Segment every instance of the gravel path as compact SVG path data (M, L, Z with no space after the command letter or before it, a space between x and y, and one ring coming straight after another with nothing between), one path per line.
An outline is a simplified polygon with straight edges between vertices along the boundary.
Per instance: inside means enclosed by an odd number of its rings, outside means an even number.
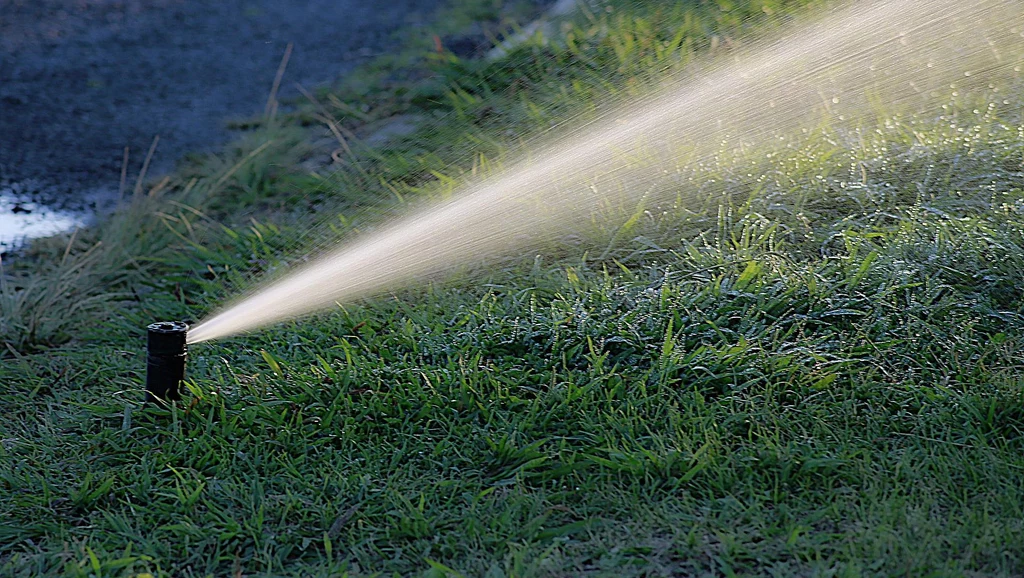
M166 171L186 152L206 150L230 138L223 121L261 113L286 44L295 43L280 96L292 95L294 82L307 86L336 80L361 60L389 49L396 28L426 20L441 0L302 0L0 0L0 243L39 232L24 225L32 215L44 224L57 221L46 216L46 207L68 210L86 209L117 191L124 146L131 147L130 172L135 175L155 134L161 138L151 171Z

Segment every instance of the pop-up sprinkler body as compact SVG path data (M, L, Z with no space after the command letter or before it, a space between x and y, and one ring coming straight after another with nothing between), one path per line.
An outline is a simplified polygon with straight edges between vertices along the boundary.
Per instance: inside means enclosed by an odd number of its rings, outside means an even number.
M164 404L181 399L181 384L184 376L187 353L186 335L188 330L188 325L179 321L153 323L148 326L148 346L146 386L146 402Z

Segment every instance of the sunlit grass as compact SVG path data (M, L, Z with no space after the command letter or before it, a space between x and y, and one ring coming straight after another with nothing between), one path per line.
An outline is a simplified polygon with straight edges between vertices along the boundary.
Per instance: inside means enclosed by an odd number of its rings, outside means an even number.
M565 238L541 254L499 260L448 278L251 335L192 348L188 401L165 416L140 412L143 327L152 320L193 317L249 284L253 276L302 259L302 251L372 225L397 199L441 195L473 171L494 170L524 132L541 130L566 112L585 115L659 58L670 63L680 51L654 52L687 13L616 4L612 13L584 15L573 26L574 46L527 46L494 64L441 63L437 66L482 67L491 92L470 104L467 77L451 72L460 89L428 84L387 103L448 115L382 153L358 152L377 184L352 167L328 181L254 164L285 153L247 158L264 140L181 179L180 187L224 187L220 195L182 197L102 230L36 249L56 272L4 281L39 286L11 302L44 329L3 333L9 348L0 364L4 417L0 427L0 570L15 576L375 575L554 576L576 575L1013 575L1024 571L1024 424L1021 346L1024 329L1024 139L1017 87L950 100L941 117L918 117L882 109L860 128L819 126L768 150L729 153L677 174L690 202L653 207L608 207L623 225L588 244ZM694 9L693 50L710 50L718 20L734 17L712 6ZM345 214L313 219L296 200L312 198ZM225 228L233 197L262 207ZM89 251L100 240L119 247L100 268ZM790 4L736 3L742 16ZM62 299L37 310L26 295L53 295ZM563 58L548 84L544 61Z

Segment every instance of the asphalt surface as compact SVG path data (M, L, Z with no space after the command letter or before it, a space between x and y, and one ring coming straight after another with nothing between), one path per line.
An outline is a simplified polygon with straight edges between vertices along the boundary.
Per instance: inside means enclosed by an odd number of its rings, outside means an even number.
M160 137L150 174L167 171L187 152L209 150L231 138L225 120L261 113L286 46L295 44L282 85L281 99L294 94L294 83L309 86L336 81L359 62L391 48L397 28L425 22L441 0L301 0L0 0L0 244L66 226L117 195L124 148L130 147L129 173L136 174L155 135Z

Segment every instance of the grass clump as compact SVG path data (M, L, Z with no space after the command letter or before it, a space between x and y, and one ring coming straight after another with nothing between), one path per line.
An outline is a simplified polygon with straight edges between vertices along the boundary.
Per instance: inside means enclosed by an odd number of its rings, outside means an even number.
M42 352L12 340L0 370L5 415L0 437L0 569L14 576L287 575L563 576L568 575L1015 575L1024 571L1024 404L1020 362L1024 322L1024 125L1006 92L953 96L935 118L881 111L877 123L854 127L818 127L766 151L719 157L679 176L679 187L698 202L641 211L590 252L568 241L541 256L510 261L246 336L192 348L188 402L165 414L139 411L142 326L155 319L197 316L259 274L297 258L288 251L362 228L389 209L380 199L442 195L482 163L515 149L521 123L539 132L561 113L586 115L625 80L663 66L686 67L684 54L706 52L732 32L802 3L702 3L688 10L621 2L566 23L562 43L530 44L491 64L430 57L442 81L378 80L417 88L394 93L390 110L447 116L379 151L357 144L339 175L324 180L283 163L274 175L246 161L260 145L239 152L215 171L186 176L210 193L203 207L226 202L218 187L235 187L263 205L256 221L219 228L212 217L180 199L137 218L165 249L107 285L141 293L116 300L116 315L91 313L74 342ZM311 232L296 199L311 199L345 213ZM339 129L361 135L376 113L328 117ZM94 240L79 236L70 246L42 249L87 259ZM343 88L333 96L342 104L355 97ZM693 30L672 46L677 29Z

